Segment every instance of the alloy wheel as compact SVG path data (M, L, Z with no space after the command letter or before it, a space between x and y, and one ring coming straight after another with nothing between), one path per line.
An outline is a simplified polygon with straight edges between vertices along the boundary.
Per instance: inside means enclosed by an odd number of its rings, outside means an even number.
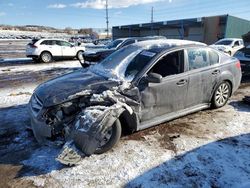
M230 91L229 87L227 83L222 83L218 88L215 94L215 101L218 105L219 106L223 106L227 101L230 95Z

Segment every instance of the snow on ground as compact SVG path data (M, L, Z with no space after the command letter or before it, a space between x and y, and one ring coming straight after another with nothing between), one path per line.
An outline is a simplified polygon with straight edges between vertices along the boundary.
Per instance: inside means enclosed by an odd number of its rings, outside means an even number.
M34 90L41 81L44 81L50 78L64 74L80 68L80 64L77 60L73 61L58 62L50 65L44 64L31 64L27 65L23 64L22 59L10 59L13 61L4 61L9 64L6 66L0 66L0 82L1 80L0 87L1 91L0 94L0 98L3 100L0 100L0 107L8 107L14 105L26 104ZM9 66L10 62L13 65Z
M69 35L65 33L55 33L43 32L27 31L22 31L6 30L0 30L0 36L3 37L11 38L24 35L24 36L37 37L61 37L59 38L64 37L69 38ZM0 40L4 40L6 39L2 39Z
M78 166L70 167L65 167L59 163L55 159L61 148L60 143L49 146L39 146L30 132L24 128L30 123L27 111L27 103L33 90L39 83L64 73L78 69L79 65L77 61L65 61L48 64L12 64L0 65L0 161L0 187L108 187L233 187L250 187L250 123L249 119L250 107L240 101L244 95L250 95L250 83L244 83L225 107L215 110L204 110L152 128L129 135L123 137L117 146L107 153L83 158Z

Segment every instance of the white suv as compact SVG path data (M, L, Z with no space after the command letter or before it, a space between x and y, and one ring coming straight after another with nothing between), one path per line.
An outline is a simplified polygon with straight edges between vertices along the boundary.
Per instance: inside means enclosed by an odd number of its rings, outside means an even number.
M79 55L85 51L85 47L83 46L76 46L66 41L58 39L39 39L41 40L34 39L32 42L27 45L26 50L26 56L29 57L33 58L33 60L38 61L38 60L44 62L44 63L48 63L55 59L66 59L78 57Z
M224 52L231 56L234 55L235 52L244 47L243 40L238 38L226 38L222 39L218 41L212 45L209 45L212 47L216 49Z

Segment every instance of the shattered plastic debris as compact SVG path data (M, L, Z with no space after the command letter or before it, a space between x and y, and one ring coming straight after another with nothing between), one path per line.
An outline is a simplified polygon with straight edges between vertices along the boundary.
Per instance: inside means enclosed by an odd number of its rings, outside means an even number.
M56 160L65 165L71 166L75 165L79 163L82 157L84 157L84 154L79 151L75 146L73 142L74 141L68 141L70 142L66 142L63 148L61 153L60 153L56 159Z

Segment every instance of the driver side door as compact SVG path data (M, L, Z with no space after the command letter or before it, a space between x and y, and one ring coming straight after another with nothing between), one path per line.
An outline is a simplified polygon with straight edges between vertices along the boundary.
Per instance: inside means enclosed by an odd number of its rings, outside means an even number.
M184 50L181 50L173 52L164 55L155 62L153 66L146 74L152 73L156 73L162 75L162 79L160 83L149 83L146 87L142 89L141 94L141 105L142 107L140 116L141 118L141 123L146 122L159 120L172 113L174 113L186 107L185 104L188 88L188 76L185 72Z

